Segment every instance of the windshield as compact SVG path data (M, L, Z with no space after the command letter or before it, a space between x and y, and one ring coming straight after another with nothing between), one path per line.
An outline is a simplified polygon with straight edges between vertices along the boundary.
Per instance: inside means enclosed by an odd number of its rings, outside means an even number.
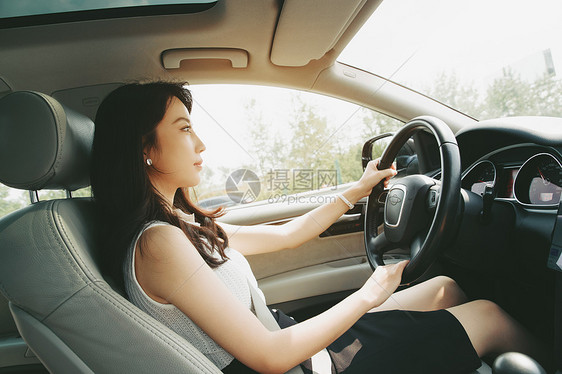
M562 34L562 23L559 19L562 12L562 0L538 0L531 3L511 0L474 0L469 2L457 0L385 0L379 7L340 56L338 60L389 79L418 91L478 119L483 119L519 115L562 116L562 46L559 39Z

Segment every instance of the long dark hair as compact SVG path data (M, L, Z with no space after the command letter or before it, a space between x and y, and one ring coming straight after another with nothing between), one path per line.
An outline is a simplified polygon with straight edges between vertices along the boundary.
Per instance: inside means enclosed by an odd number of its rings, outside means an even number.
M181 229L192 243L209 266L216 267L227 260L224 250L228 245L228 238L223 229L215 223L214 219L224 214L224 210L205 211L199 208L190 201L187 189L180 188L175 192L173 206L187 214L194 214L195 220L200 226L188 224L171 209L150 182L143 156L144 147L158 149L155 128L162 119L173 97L178 98L191 113L192 106L192 96L185 83L160 82L127 84L113 91L103 100L96 114L91 175L92 191L97 209L97 234L102 255L101 262L102 270L123 290L123 264L126 253L133 241L147 223L155 220L167 222ZM142 254L142 240L139 244Z

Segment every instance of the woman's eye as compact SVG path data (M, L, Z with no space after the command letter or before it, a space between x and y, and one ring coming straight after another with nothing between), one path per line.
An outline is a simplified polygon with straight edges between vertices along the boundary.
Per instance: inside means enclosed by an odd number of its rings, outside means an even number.
M183 127L182 130L183 131L187 132L191 132L191 126L185 126L187 127Z

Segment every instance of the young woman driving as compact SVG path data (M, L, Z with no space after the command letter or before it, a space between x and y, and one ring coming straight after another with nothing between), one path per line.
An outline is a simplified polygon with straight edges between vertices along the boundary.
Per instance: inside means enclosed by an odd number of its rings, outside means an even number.
M382 373L469 373L480 366L479 357L493 352L518 351L534 354L531 339L515 321L493 303L481 300L469 302L454 281L445 277L438 277L396 293L406 262L379 267L361 288L327 311L300 323L295 323L279 312L273 313L279 323L292 325L277 331L267 330L253 312L250 288L258 285L244 256L297 247L316 237L349 209L343 199L337 199L281 226L236 226L217 222L220 211L209 213L191 203L186 190L199 184L205 146L195 133L190 116L192 101L190 92L180 83L155 82L122 86L107 96L98 110L93 149L92 187L99 215L99 235L106 252L104 259L107 272L126 289L131 301L188 340L224 372L269 372L282 373L302 362L305 371L309 369L309 358L327 347L333 372L362 373L376 371ZM344 198L353 203L368 195L373 187L383 179L385 184L395 173L394 169L378 170L375 162L370 162L361 179L343 193Z

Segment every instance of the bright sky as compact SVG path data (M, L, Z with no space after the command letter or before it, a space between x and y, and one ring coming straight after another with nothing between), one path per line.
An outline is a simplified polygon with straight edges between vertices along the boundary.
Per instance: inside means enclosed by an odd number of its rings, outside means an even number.
M562 13L562 0L536 0L531 2L519 0L385 0L342 54L339 60L386 77L394 75L391 79L422 91L443 71L450 73L454 71L463 82L472 82L481 87L486 87L488 83L501 74L502 68L512 65L516 70L527 69L529 64L536 65L537 54L550 48L558 76L562 76L562 47L560 41L562 34L562 23L559 18Z

